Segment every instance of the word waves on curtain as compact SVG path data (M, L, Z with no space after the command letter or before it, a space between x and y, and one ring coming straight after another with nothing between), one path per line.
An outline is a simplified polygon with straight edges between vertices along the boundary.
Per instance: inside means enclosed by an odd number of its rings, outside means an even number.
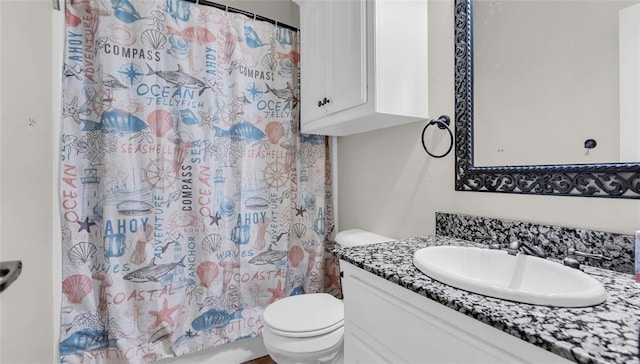
M199 351L261 334L263 308L284 296L318 292L341 295L337 262L330 252L334 231L328 149L325 136L299 134L299 60L297 32L218 9L176 0L67 0L63 84L63 121L60 176L63 254L62 301L60 352L62 362L149 362Z

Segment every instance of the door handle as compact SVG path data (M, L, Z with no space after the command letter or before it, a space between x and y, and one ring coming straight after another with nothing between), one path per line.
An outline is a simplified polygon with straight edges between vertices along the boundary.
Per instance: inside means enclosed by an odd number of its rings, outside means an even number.
M2 292L18 278L21 273L22 269L22 262L18 260L19 261L10 261L0 262L0 292Z

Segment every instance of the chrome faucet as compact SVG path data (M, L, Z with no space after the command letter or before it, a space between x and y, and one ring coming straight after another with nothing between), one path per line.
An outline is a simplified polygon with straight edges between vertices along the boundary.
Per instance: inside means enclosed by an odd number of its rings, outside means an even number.
M612 260L612 258L599 254L593 254L580 251L570 247L567 251L567 256L563 260L563 264L566 266L577 269L581 269L580 263L577 259L577 257L581 257L594 259L601 260Z
M534 256L545 259L547 256L546 252L542 248L535 246L530 245L522 241L515 240L510 243L507 250L508 254L512 255L516 255L519 253Z

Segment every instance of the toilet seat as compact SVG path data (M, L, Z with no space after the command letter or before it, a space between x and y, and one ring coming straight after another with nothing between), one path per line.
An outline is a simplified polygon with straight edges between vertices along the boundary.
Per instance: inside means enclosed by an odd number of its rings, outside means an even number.
M344 323L345 322L341 321L340 322L321 330L302 332L288 331L280 330L269 327L269 328L273 333L283 337L294 338L304 338L316 336L324 335L331 332L343 327Z
M273 333L283 337L298 338L303 338L323 335L334 331L343 327L344 323L344 306L342 301L329 294L323 293L317 293L286 297L269 305L264 311L263 316L264 323Z

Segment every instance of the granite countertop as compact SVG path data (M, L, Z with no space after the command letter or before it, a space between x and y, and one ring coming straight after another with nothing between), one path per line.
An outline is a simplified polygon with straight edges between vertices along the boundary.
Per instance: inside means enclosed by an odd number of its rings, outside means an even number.
M430 278L415 267L412 262L414 251L428 246L451 245L487 247L483 244L442 236L428 236L348 248L337 249L335 253L341 259L383 278L496 328L570 360L580 363L640 363L638 352L640 325L640 283L636 283L632 275L583 265L584 271L602 283L607 291L606 301L600 305L582 308L560 308L518 303L485 296L454 288Z

